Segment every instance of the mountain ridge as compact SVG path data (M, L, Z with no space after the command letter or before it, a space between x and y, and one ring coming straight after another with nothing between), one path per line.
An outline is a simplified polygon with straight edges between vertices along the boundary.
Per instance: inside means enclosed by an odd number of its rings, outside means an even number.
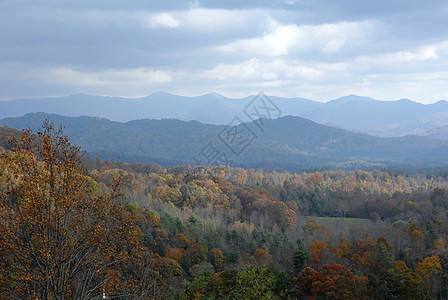
M243 111L257 96L249 96L241 98L229 98L215 92L197 96L188 97L161 91L139 98L131 98L96 96L81 94L62 97L0 101L0 118L11 117L18 117L31 112L43 112L75 117L80 116L104 117L110 120L124 122L139 119L178 119L186 121L195 120L205 124L225 125L230 123L235 117L243 115ZM382 101L367 97L350 94L324 103L303 98L288 98L273 96L265 96L278 107L282 116L291 115L306 118L318 123L337 127L356 132L361 132L383 137L402 136L413 134L426 135L427 131L448 125L448 118L439 117L440 113L448 112L448 101L440 100L431 104L423 104L407 99L402 99L394 101ZM448 138L442 134L433 137L443 139Z
M238 131L244 126L256 136L239 155L233 155L222 141L220 150L231 158L232 166L254 167L275 166L294 171L312 168L343 168L348 164L358 161L356 167L367 168L372 165L377 168L394 166L419 165L448 165L448 142L435 140L419 136L410 136L398 138L380 138L323 125L304 118L292 116L285 116L274 120L264 120L263 130L259 129L254 122L239 124ZM112 121L104 118L86 117L68 117L35 112L18 118L8 118L0 120L0 124L19 129L27 128L38 129L46 118L52 119L57 126L61 122L65 127L65 131L73 143L80 146L86 151L104 159L125 160L138 160L142 162L161 163L176 162L176 164L196 164L195 157L199 157L210 142L220 143L218 137L225 138L225 133L229 126L204 124L196 121L184 121L172 119L157 120L145 119L123 122Z

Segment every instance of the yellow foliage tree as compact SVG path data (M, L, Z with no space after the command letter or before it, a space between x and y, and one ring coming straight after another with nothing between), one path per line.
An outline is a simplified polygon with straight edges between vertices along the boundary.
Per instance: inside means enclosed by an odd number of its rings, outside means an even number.
M422 261L423 262L418 263L415 269L415 270L422 278L426 280L426 279L430 278L441 271L442 269L439 256L435 255L431 255L433 256L427 257Z

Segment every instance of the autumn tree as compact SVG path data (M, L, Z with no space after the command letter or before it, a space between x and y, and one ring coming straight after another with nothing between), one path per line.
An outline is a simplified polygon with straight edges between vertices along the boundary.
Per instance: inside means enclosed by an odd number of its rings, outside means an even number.
M327 246L325 242L315 241L310 246L310 250L312 261L313 263L317 265L320 263L322 256L323 251L327 248Z
M301 293L301 295L307 297L311 295L312 291L313 275L317 272L312 269L309 267L304 268L296 278L296 284Z
M422 261L423 262L418 263L415 269L416 272L425 280L430 278L440 272L442 269L439 256L435 255L431 255L433 256L427 257Z
M260 264L262 264L268 261L272 260L272 256L271 255L268 251L261 249L256 249L254 252L253 256L256 261Z
M343 234L344 233L340 233L339 237L338 235L339 240L338 245L335 250L335 253L338 259L338 260L342 260L344 258L348 258L351 253L352 250L349 244L346 240Z
M399 287L398 288L399 294L401 299L411 299L409 300L425 299L424 288L424 282L420 275L411 269L403 269L399 271L398 276Z
M442 267L440 261L440 257L436 255L432 255L432 256L427 257L415 267L415 271L419 274L426 283L426 288L429 293L432 293L432 287L436 285L435 283L436 281L437 274L441 273L442 269Z
M63 135L62 129L56 130L50 122L46 121L36 137L29 130L24 132L19 140L14 140L12 150L1 154L0 159L4 176L1 184L0 209L0 272L2 281L0 285L0 299L91 299L100 298L103 292L110 296L131 295L123 279L132 271L123 267L133 265L131 258L133 251L140 250L139 241L140 233L129 214L118 206L113 200L115 192L110 195L96 196L90 192L89 187L92 181L87 175L81 163L79 148L71 146L67 137Z
M209 255L210 261L213 265L217 271L222 271L226 266L225 258L221 250L216 248L214 248L209 251Z
M312 291L314 296L318 299L353 299L353 293L355 285L354 275L342 265L334 263L330 264L324 265L318 269L316 273L313 274Z

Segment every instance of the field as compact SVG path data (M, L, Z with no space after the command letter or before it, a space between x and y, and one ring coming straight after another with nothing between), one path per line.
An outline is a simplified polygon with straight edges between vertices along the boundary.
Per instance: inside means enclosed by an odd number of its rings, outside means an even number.
M354 218L332 217L323 217L305 216L305 221L315 221L317 224L322 225L328 228L333 236L338 236L342 232L351 234L355 234L360 231L364 232L369 233L369 235L375 236L375 231L378 231L378 226L373 227L372 224L373 222L368 219L362 218Z

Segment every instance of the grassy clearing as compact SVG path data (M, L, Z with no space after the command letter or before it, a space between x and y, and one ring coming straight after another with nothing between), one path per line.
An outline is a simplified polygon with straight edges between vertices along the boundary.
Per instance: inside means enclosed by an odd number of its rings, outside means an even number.
M351 233L356 230L365 230L369 231L368 228L371 227L371 222L369 219L357 218L330 217L321 217L307 216L306 219L315 221L317 223L326 227L330 230L331 234L335 236L342 232L347 233Z

